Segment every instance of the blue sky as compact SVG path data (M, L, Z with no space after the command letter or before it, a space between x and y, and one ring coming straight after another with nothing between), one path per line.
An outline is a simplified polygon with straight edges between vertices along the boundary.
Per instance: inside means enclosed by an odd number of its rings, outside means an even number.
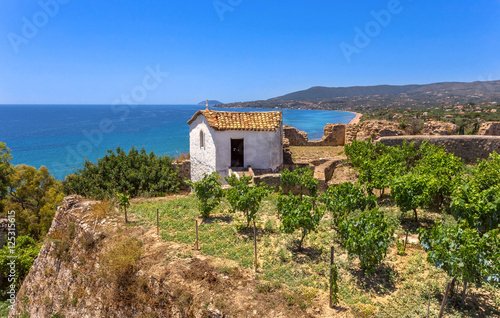
M500 79L500 0L465 1L395 0L332 1L264 0L124 1L113 0L99 1L56 0L24 1L0 0L0 103L109 104L132 94L135 102L146 104L192 104L208 98L228 102L265 99L314 86L344 86L390 84L421 84L444 81L471 81ZM160 71L161 77L151 77L151 70Z

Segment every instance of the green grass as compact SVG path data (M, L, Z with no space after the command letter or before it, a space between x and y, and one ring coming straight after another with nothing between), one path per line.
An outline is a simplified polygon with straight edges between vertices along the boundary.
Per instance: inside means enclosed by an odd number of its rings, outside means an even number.
M308 288L308 294L315 295L316 291L327 292L328 286L330 248L333 244L335 251L335 259L339 274L339 292L342 303L351 309L350 313L357 317L423 317L427 315L427 304L429 293L431 297L430 313L432 317L436 317L441 303L446 283L449 279L444 272L427 263L424 251L419 246L408 245L406 256L397 255L395 243L391 248L383 264L370 276L365 275L359 268L359 261L355 258L349 257L344 249L339 245L334 232L331 228L329 216L325 214L317 233L311 233L305 239L303 252L297 252L297 242L301 234L287 235L280 232L276 208L277 195L272 195L263 201L257 220L259 270L256 276L262 286L283 286L284 290L291 290L300 295L304 294L300 289ZM201 253L206 255L233 260L245 268L253 269L253 230L244 228L246 222L240 212L232 213L229 205L224 199L222 203L210 217L199 224L199 233ZM161 202L152 200L134 204L130 209L130 213L136 215L143 226L152 226L156 224L156 209L160 210L161 239L194 246L195 242L195 221L198 217L197 202L195 196L187 196ZM402 238L406 232L401 222L414 234L418 231L410 215L406 217L389 204L381 207L386 214L387 221L396 228L396 233ZM473 300L480 303L487 298L487 303L482 308L490 311L489 316L499 315L500 291L491 287L486 287L478 291L479 297ZM448 305L445 317L480 317L479 311L471 302L465 308ZM450 216L422 212L422 224L430 224L439 219L451 223ZM289 296L285 301L297 301L296 297ZM309 306L311 302L301 302L299 306Z

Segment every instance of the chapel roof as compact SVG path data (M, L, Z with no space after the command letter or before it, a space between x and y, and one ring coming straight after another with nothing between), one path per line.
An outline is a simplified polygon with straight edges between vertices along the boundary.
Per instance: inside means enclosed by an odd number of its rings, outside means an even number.
M216 130L224 131L225 130L263 131L276 131L282 124L282 111L254 112L234 112L224 111L202 110L198 110L194 115L187 123L190 124L200 115L204 115L207 120L210 127Z

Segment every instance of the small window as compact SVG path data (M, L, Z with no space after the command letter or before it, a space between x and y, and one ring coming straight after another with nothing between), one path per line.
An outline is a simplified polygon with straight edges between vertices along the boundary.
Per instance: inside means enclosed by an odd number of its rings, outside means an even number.
M200 147L205 147L204 132L202 131L200 131Z

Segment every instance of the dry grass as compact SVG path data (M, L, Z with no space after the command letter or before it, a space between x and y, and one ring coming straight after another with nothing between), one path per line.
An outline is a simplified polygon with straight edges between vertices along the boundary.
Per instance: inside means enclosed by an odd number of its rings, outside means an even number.
M128 236L126 233L122 232L117 234L113 241L107 246L105 251L102 256L102 261L107 274L114 279L118 286L124 286L135 272L137 268L136 264L141 255L141 249L142 243L137 238Z
M103 219L110 215L114 210L115 209L112 202L106 199L101 201L94 205L92 211L94 219L95 218L96 218L98 222Z
M326 158L333 158L338 155L344 150L344 146L321 146L307 147L291 146L290 150L292 154L292 160L295 162L306 162L319 159Z

